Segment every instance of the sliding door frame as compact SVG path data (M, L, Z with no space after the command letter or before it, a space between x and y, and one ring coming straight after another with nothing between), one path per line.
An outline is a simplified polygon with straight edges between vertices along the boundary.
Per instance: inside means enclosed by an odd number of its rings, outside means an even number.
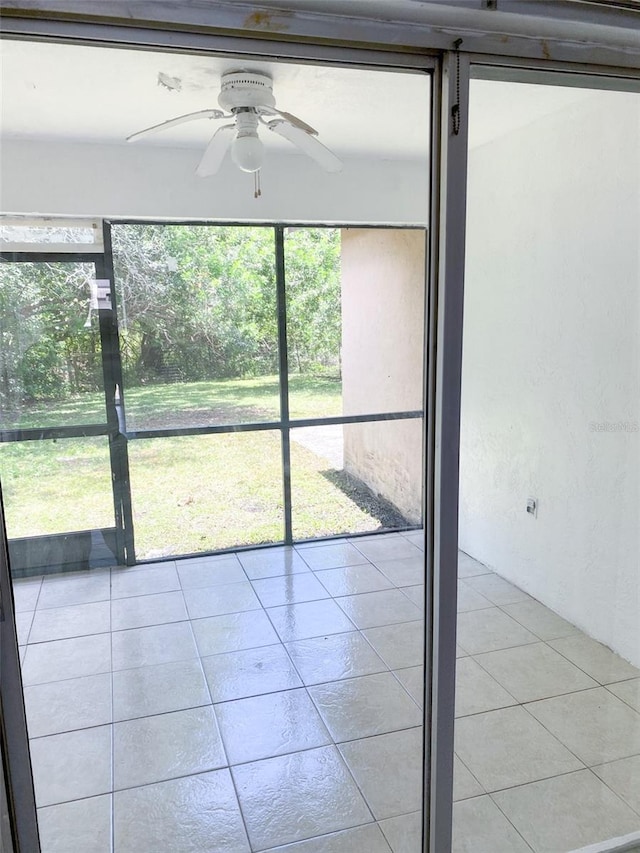
M445 55L440 71L438 108L433 127L430 292L429 325L425 398L428 402L425 457L427 505L425 515L426 592L425 611L426 650L425 665L425 725L424 810L428 810L428 818L424 820L423 853L441 853L452 849L454 722L456 667L459 449L464 278L469 63L467 55L451 52Z
M330 32L309 20L307 36L294 29L287 40L276 32L224 31L206 32L206 27L157 24L148 27L105 19L101 21L56 20L41 13L33 17L6 18L4 22L4 36L182 52L244 56L276 60L406 70L429 70L433 72L430 231L425 387L426 428L425 455L426 618L425 623L425 778L423 853L442 853L451 849L456 616L458 476L465 239L468 96L471 65L556 70L621 79L640 79L640 69L633 67L637 54L626 49L620 34L620 45L593 37L593 45L561 34L551 39L514 33L508 37L480 31L456 32L451 24L444 28L380 21L362 24L347 18L330 19ZM451 109L456 105L460 131L455 134ZM463 34L465 52L454 51L454 44ZM526 58L550 55L550 48L561 61ZM597 61L584 63L587 49ZM503 49L505 54L489 52Z
M425 706L426 757L425 766L425 806L429 811L423 836L424 853L439 853L453 849L453 774L456 672L458 518L459 506L459 468L465 261L469 106L470 79L515 80L526 76L526 82L565 85L569 82L589 88L640 91L640 69L470 53L454 50L443 55L440 109L433 130L431 237L431 294L427 365L427 435L425 458L427 467L425 528L427 560ZM607 848L610 852L629 849L638 840ZM454 125L454 106L458 116Z
M445 294L450 304L441 311L442 337L446 348L437 374L439 383L437 398L441 413L434 418L436 432L442 426L438 456L442 467L435 477L436 489L447 485L449 477L455 476L455 491L443 491L434 502L437 511L449 511L450 516L435 537L435 549L439 557L439 568L433 572L435 582L441 586L438 627L434 632L433 666L444 666L440 673L433 672L433 713L437 714L441 699L448 723L441 727L440 733L451 746L451 751L439 759L435 750L433 756L434 776L446 785L453 781L452 768L447 759L453 755L455 702L455 660L457 615L446 595L454 597L457 586L457 565L449 578L450 555L446 546L451 544L454 531L445 529L455 520L457 538L459 495L459 462L464 294L469 107L471 79L511 83L582 88L595 91L640 92L640 69L543 60L533 60L507 56L469 53L459 56L454 51L446 57L445 66L449 68L449 87L443 86L443 106L454 82L459 95L461 128L458 136L451 133L446 153L453 169L445 165L443 182L451 177L457 183L450 198L452 216L441 217L440 249L448 252L452 235L457 251L445 260ZM640 831L622 837L609 839L580 849L585 853L620 853L639 850ZM425 853L451 850L451 834L447 838L438 817L449 804L439 802L436 792L431 798L433 841L437 832L441 846L425 847ZM455 431L455 446L443 442L453 437ZM440 654L438 643L445 652Z
M98 308L96 312L99 332L102 385L105 402L104 418L101 422L59 426L0 429L0 443L103 437L108 441L114 517L113 527L95 528L101 533L114 556L114 564L131 564L133 560L133 540L130 498L128 499L128 470L127 449L120 431L116 405L116 388L122 381L115 309ZM44 554L65 553L70 561L68 569L80 568L86 537L93 530L69 530L53 534L12 539L9 544L12 555L12 575L19 576L44 572L44 565L31 565L32 552ZM82 251L82 243L73 251L51 251L44 243L41 250L29 249L0 252L0 264L85 264L93 266L96 280L108 278L105 266L106 256L104 251Z
M11 853L39 853L40 847L35 797L23 694L23 686L15 620L15 613L2 493L0 487L0 772L3 776L3 789L0 793L4 801L0 807L0 818L3 822L3 833L8 821L12 837Z

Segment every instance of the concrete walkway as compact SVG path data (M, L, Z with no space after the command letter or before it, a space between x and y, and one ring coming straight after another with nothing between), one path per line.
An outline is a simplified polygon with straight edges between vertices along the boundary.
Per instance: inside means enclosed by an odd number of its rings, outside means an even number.
M344 466L343 449L343 425L329 425L328 426L308 427L297 428L291 431L291 439L317 455L327 460L334 469L342 470Z

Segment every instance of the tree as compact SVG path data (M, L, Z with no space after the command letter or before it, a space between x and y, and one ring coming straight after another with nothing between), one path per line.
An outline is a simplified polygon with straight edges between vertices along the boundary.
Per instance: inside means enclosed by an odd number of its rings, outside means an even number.
M277 372L279 360L274 228L248 226L115 224L112 230L116 296L118 305L121 351L127 385L258 376ZM0 409L4 419L30 402L63 398L102 388L98 324L85 328L89 304L89 282L96 275L92 264L39 262L2 264L0 282ZM286 233L285 253L288 336L291 368L301 372L339 373L341 328L339 258L341 238L337 229L299 228ZM64 229L56 229L56 240L64 239Z
M100 390L102 375L98 333L96 328L85 328L90 296L89 282L96 276L92 265L79 263L15 263L2 263L0 270L0 407L3 422L15 418L23 404L45 399L58 399L88 391Z
M273 230L265 227L162 225L126 225L113 227L113 241L123 352L129 382L138 384L164 378L190 380L262 375L276 372L278 363L277 308L275 277L275 248ZM331 229L300 229L287 236L286 257L289 343L297 370L339 369L340 324L339 233Z
M340 235L337 229L304 228L298 229L287 235L285 257L286 268L288 335L289 351L298 372L327 372L340 373L341 321L340 252Z

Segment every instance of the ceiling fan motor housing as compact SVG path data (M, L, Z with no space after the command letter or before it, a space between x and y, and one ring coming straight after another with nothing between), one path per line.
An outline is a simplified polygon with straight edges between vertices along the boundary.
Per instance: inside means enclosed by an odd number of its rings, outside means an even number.
M272 90L272 79L267 75L259 73L238 71L226 73L222 77L220 94L218 98L219 105L224 109L230 111L241 108L270 107L275 107L275 100Z

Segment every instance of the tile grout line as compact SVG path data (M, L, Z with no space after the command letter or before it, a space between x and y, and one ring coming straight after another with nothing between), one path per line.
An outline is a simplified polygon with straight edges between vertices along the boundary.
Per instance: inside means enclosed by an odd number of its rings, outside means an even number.
M397 671L405 669L411 669L414 667L401 667L396 670L390 669L389 671L405 692L421 713L423 712L423 708L418 702L412 695L407 688L397 676Z
M503 816L507 822L513 829L517 836L521 838L526 846L534 853L542 853L542 851L537 851L533 844L529 844L527 839L518 829L509 817L503 810L490 793L488 795L490 800Z
M566 744L546 726L543 722L539 720L529 711L527 707L523 703L520 707L535 721L541 725L544 730L576 759L583 767L575 771L568 771L571 772L578 772L583 769L590 769L589 765L578 756L573 749L572 749ZM568 775L563 773L555 775ZM588 688L592 690L597 688Z
M291 845L304 844L311 841L327 839L365 827L376 826L382 834L384 839L388 846L390 853L393 853L381 828L379 828L379 822L374 819L373 822L369 821L342 829L334 830L291 842L287 842L266 848L262 847L258 848L252 848L252 853L280 853L280 851L286 851L287 847Z
M639 677L638 675L630 676L629 678L612 681L604 683L594 676L589 674L584 668L567 657L562 651L551 646L550 642L543 641L554 651L561 655L566 660L574 666L582 671L586 675L596 682L598 686L606 689L608 684L615 684L633 680ZM613 651L604 647L608 651L612 654L615 655ZM592 639L585 634L582 636ZM562 639L569 639L568 638L559 638Z
M333 737L309 691L309 685L304 684L303 680L304 688L307 696L312 704L321 720L324 727L331 741L331 745L335 751L338 757L338 761L342 764L353 783L368 811L371 816L373 822L377 822L369 803L342 753Z
M516 604L527 603L529 600L548 610L560 619L563 619L551 609L538 600L531 596L526 600L494 605L528 631L538 637L540 642L545 644L553 651L561 655L566 660L596 682L601 686L606 688L610 684L621 683L625 681L630 681L640 677L640 671L635 675L625 678L605 683L589 673L581 666L566 655L560 650L550 644L553 642L575 638L586 638L601 646L612 655L619 657L615 652L603 644L588 635L575 626L571 626L575 629L571 633L561 635L557 637L544 638L528 627L505 609ZM629 663L622 658L625 663Z
M552 737L572 755L579 763L583 765L583 768L558 774L538 780L534 780L520 785L510 786L507 788L489 792L487 792L492 801L504 816L505 818L527 845L532 847L530 848L535 851L534 847L528 843L527 839L522 835L512 822L506 813L502 809L496 800L493 795L502 791L512 790L519 787L526 787L527 785L534 784L541 781L545 781L574 773L581 773L585 771L590 772L593 777L597 779L606 786L616 798L624 805L629 805L622 798L597 776L593 770L593 768L583 761L558 737L552 732L526 708L526 705L531 703L520 702L516 700L517 704L516 707L522 707L529 715L532 718L542 726L548 734ZM587 677L592 679L597 685L559 695L562 696L571 695L601 688L606 689L606 686L564 655L560 650L556 649L546 640L545 640L521 622L514 616L503 608L519 602L512 602L508 604L495 605L499 610L520 624L524 628L539 638L539 641L553 651L561 655L562 658L581 672ZM485 669L481 662L476 660L474 655L472 653L471 658L490 676L508 693L510 692L492 673ZM555 695L537 700L532 700L532 702L539 701L545 701L545 699L550 699L557 698ZM507 649L500 649L492 651L503 651ZM510 648L519 648L520 646L507 647ZM567 637L575 635L573 633L567 635ZM532 645L534 644L528 643L522 645ZM631 810L635 812L635 810L630 806ZM479 652L478 655L483 654L483 652ZM489 712L479 712L482 713L491 713ZM471 717L476 715L467 715ZM535 598L533 601L537 601Z
M473 799L478 796L487 795L487 792L484 787L475 774L471 770L463 759L454 750L454 761L456 759L464 766L467 771L482 790L483 793L479 795L473 795L469 797L465 797L458 800L454 799L454 803L457 802L461 802L468 799Z
M37 610L37 606L42 592L42 588L44 581L44 576L41 578L38 590L38 594L34 603L33 612L31 622L25 643L25 646L28 646L30 637L33 629L33 625L35 621L35 617Z
M114 736L115 732L114 711L113 679L114 677L113 662L112 658L113 654L113 644L112 642L114 633L119 633L112 630L110 632L111 640L110 644L111 666L111 681L112 693L111 697L112 713L112 720L110 725L112 736L111 740L112 748L112 789L111 796L112 806L111 810L112 816L112 846L115 842L113 837L114 829L114 817L113 819L114 810L113 805L115 796L114 792L115 786L114 768L113 764L114 760ZM193 622L198 620L187 619L179 621L189 621L191 628L191 632L197 652L197 657L201 671L203 668L203 657L216 657L217 655L203 655L200 653L200 649L195 638L193 628ZM582 772L583 769L591 770L592 775L605 785L606 788L610 790L608 785L602 780L601 781L595 772L594 773L593 767L586 766L581 769L569 771L545 778L551 779L566 775L570 775L572 773ZM299 673L299 670L291 656L289 650L284 642L280 637L278 643L268 643L267 646L276 646L283 648L295 671ZM582 764L585 764L555 735L551 732L538 720L529 712L530 716L543 726L548 733L566 749ZM405 692L408 694L412 701L415 701L403 684L399 680L395 672L387 662L383 658L382 661L387 668L384 672L390 672L400 684ZM330 739L331 737L332 744L336 749L342 762L345 766L350 776L353 777L353 776L340 751L339 745L333 738L330 732L328 732ZM364 634L364 630L372 630L368 628L360 629L356 627L355 631L339 632L342 633L356 633L361 634L376 654L378 654L372 644ZM555 651L568 661L571 665L576 666L577 669L584 672L582 669L563 655L558 650L553 648L548 641L543 640L542 638L538 637L538 641L547 645L554 651ZM236 790L236 797L242 818L245 825L245 832L246 830L246 823L244 820L244 815L237 796L237 791L235 788L235 780L233 780L233 774L231 771L231 765L227 764L228 768L234 784L234 790ZM207 678L203 671L203 675L207 687L207 691L215 714L215 704L225 704L223 703L213 703L208 679ZM318 709L309 691L309 688L316 685L308 685L304 683L304 679L301 678L302 686L311 700L315 708ZM364 677L367 676L358 676L350 675L346 679L342 678L336 679L332 679L327 682L319 682L322 683L334 683L355 678ZM489 676L495 680L497 684L501 684L489 671L485 669L479 661L475 660L474 656L470 655L474 662L480 666ZM531 702L541 701L545 701L546 698L551 699L557 697L553 696L551 697L544 697L538 700L533 700L529 703L519 702L514 699L518 707L523 707L527 704L531 704ZM574 693L578 693L585 692L589 690L593 690L598 688L594 687L583 688L577 691L572 691L565 694L558 694L561 696L571 695ZM371 809L355 778L353 778L354 783L364 800L370 813L372 814ZM177 777L170 777L173 778L187 778L204 773L212 772L209 770L205 771L201 771L195 774L185 774L185 776ZM310 747L306 750L295 750L290 753L284 753L281 755L290 755L299 752L305 752L310 750L320 748L318 747ZM330 593L327 599L319 599L323 601L330 600L335 601L336 599L344 596L335 596ZM523 787L530 784L534 784L531 782L527 782L522 785L512 786L511 787L499 790L508 790L519 787ZM490 606L495 607L503 612L505 607L510 605L495 605L492 602ZM228 763L228 757L226 754L226 747L225 747L221 732L220 731L220 736L222 743L222 747ZM596 679L597 686L607 690L608 686L599 682ZM612 790L613 795L627 806L627 803L623 800ZM142 668L139 666L132 667L127 667L125 671L129 671ZM113 600L110 599L110 615L112 619L113 604ZM357 738L353 741L344 741L340 743L348 743L366 739L364 738ZM493 794L500 792L496 791L486 794L493 800ZM232 651L217 653L220 654L230 654L237 650L232 650ZM622 682L632 680L637 676L633 676L628 679L622 679ZM374 566L378 571L382 571L379 568L369 561L368 564ZM504 613L517 622L519 621L508 613ZM270 624L273 624L268 612L266 613ZM268 609L261 604L260 608L266 612ZM407 622L400 622L398 623L392 623L397 625L408 624ZM395 583L391 588L401 590ZM56 682L44 682L47 683L56 683L60 681L72 680L70 679L63 679ZM261 760L267 760L277 756L269 756L265 759L258 759ZM353 593L354 596L366 594L367 593ZM374 822L378 827L380 823L374 818ZM168 623L159 623L159 625L170 624L177 624L170 622ZM398 668L400 669L412 668L410 667L402 666ZM389 627L385 625L380 626L372 626L382 628ZM263 648L266 646L255 646L251 648ZM608 690L609 695L615 696L612 691ZM628 704L623 700L616 697L627 706ZM280 692L286 692L284 691L269 691L269 693ZM163 664L152 664L148 666L158 666ZM146 783L149 785L157 784L157 782ZM370 735L367 737L375 737L379 734ZM128 596L124 598L140 597L138 596ZM123 629L126 630L140 630L133 627L133 629ZM301 688L287 688L287 690L299 689ZM334 832L338 833L346 830L337 830ZM392 732L382 732L381 734L389 734ZM147 787L146 786L132 786L132 788L139 787ZM268 693L256 694L259 695L269 695ZM323 833L326 835L331 835L335 833ZM306 602L293 602L295 604L304 603ZM254 762L242 762L242 764L252 763ZM509 648L517 648L521 646L516 646L514 647L506 647ZM370 825L371 821L367 823L362 825ZM319 577L318 579L323 586L322 581ZM484 652L477 652L478 656ZM534 780L534 782L541 781L545 781L543 780ZM145 627L157 627L152 625L153 626L142 626ZM585 675L592 677L587 673L585 671ZM206 707L201 705L193 707ZM404 731L408 729L400 729L399 731ZM310 569L311 572L315 574L314 570ZM242 612L254 612L252 611L239 611ZM630 708L635 711L636 710L629 705ZM418 728L414 726L406 728ZM607 764L611 762L603 762L603 764ZM475 777L473 773L469 771L471 775ZM347 567L335 567L338 568L349 568ZM408 620L411 621L422 621L420 620ZM510 692L505 688L503 688L508 693ZM204 619L212 617L201 617ZM355 564L358 565L368 565L366 564ZM38 594L40 597L41 588ZM73 638L62 638L65 639L75 639ZM466 767L466 763L462 762L465 767ZM498 803L494 804L499 808ZM36 610L33 611L35 617ZM612 684L621 682L611 682ZM279 606L288 606L286 605L276 605ZM303 638L306 639L315 639L313 638ZM468 716L477 716L475 715L465 715ZM325 569L321 569L317 571L322 571ZM228 614L219 614L223 616ZM526 645L531 645L531 643L527 643ZM241 697L245 699L250 697ZM173 712L164 712L168 714ZM487 712L478 712L482 714ZM142 718L133 718L137 720ZM602 765L593 765L597 767ZM129 788L122 790L131 790ZM181 587L180 591L184 592ZM235 700L226 700L229 701L237 701ZM157 716L155 715L146 715L149 716ZM95 728L93 727L84 727L87 728ZM162 781L170 781L168 780L159 780ZM512 825L508 818L506 818L509 822ZM314 837L322 837L320 836L311 836ZM514 827L515 831L519 831ZM289 641L292 642L299 642L297 641ZM39 644L31 644L34 645L41 645ZM180 709L183 710L190 710L188 709ZM323 724L326 726L323 719ZM631 806L628 807L633 810ZM527 628L524 625L522 627ZM532 632L535 636L535 632ZM319 636L323 636L321 633ZM190 661L193 658L189 658ZM147 666L146 664L142 666ZM142 594L146 595L147 593Z
M559 778L566 777L579 773L589 773L599 782L603 784L622 805L626 806L633 812L640 816L639 812L631 806L602 780L597 775L589 765L576 770L568 771L528 782L489 792L488 795L497 807L504 815L507 820L519 834L521 834L501 807L499 803L495 800L494 795L517 789L523 788L543 782L551 781ZM535 853L538 853L532 845L531 846Z
M339 747L338 741L337 743L327 726L325 721L314 700L313 697L309 691L309 687L318 685L310 685L306 684L302 673L296 665L295 660L291 656L288 649L286 648L285 641L280 638L280 644L285 650L291 662L301 681L306 694L312 705L318 714L324 728L331 741L331 745L335 749L341 763L344 767L348 775L351 779L356 789L359 793L368 810L371 815L373 823L377 824L378 826L378 822L374 815L367 799L365 796L363 791L357 781L344 757ZM276 631L276 634L280 637L275 626L269 616L268 609L263 604L263 608L267 614L267 615L271 623ZM320 599L323 600L331 600L335 601L335 597L327 590L329 595L329 599ZM357 633L362 636L360 630L356 627L354 632L340 632L343 633ZM310 750L299 750L295 752L304 752ZM393 673L389 667L386 671ZM350 680L348 679L337 679L338 681L345 680ZM333 683L333 680L328 682L322 682L325 683ZM384 664L388 666L385 661L381 659ZM316 749L320 747L312 747L311 749ZM364 738L359 738L355 740L361 740ZM313 638L302 638L305 639L315 639ZM324 585L320 579L320 583L324 586ZM368 642L366 637L362 637L367 641ZM246 763L255 763L253 762L243 762ZM284 753L287 754L295 754L293 753ZM309 567L312 572L314 570ZM373 649L374 653L378 653ZM295 602L298 603L305 603L303 602ZM365 564L358 564L361 565L367 565ZM321 837L319 836L312 836L315 837ZM351 677L357 677L356 675ZM262 760L268 760L267 758ZM292 642L297 642L295 641L289 641ZM412 728L417 728L415 727L409 727ZM311 840L309 839L303 839L306 840ZM372 645L369 643L370 647ZM402 686L404 690L404 686L402 685ZM413 697L408 697L411 699ZM386 836L385 839L386 842Z
M601 778L595 771L594 767L600 767L605 766L610 763L616 763L615 762L605 762L600 765L593 765L588 767L588 768L598 781L604 785L611 793L639 817L640 817L640 808L637 808L626 800L617 792L612 788L606 780ZM626 758L640 757L640 753L632 756L627 756ZM625 760L624 758L622 759L618 759L615 761Z
M219 736L223 751L224 756L227 761L226 768L219 769L226 769L232 786L238 810L242 823L249 850L253 851L254 847L249 834L247 823L242 804L238 793L238 789L229 759L221 728L215 711L215 707L212 703L213 712L217 723Z
M527 700L520 700L489 670L476 658L484 654L491 654L521 648L528 646L539 645L536 643L530 643L523 646L518 646L495 650L488 652L483 652L476 655L468 655L472 660L481 667L484 672L489 676L504 690L514 699L515 704L522 706L536 702L541 701L558 698L584 692L604 686L598 682L586 673L580 670L584 675L594 680L595 684L562 693L558 693ZM540 645L547 645L543 640ZM462 715L465 716L475 716L474 715ZM513 706L503 706L507 708ZM499 709L489 709L492 710L501 710ZM482 714L487 712L478 712Z
M637 713L640 713L639 709L633 705L628 701L622 697L619 696L610 689L611 686L618 684L622 684L628 681L633 681L638 679L626 679L622 681L610 682L601 686L609 693L615 698L622 702L629 708Z

